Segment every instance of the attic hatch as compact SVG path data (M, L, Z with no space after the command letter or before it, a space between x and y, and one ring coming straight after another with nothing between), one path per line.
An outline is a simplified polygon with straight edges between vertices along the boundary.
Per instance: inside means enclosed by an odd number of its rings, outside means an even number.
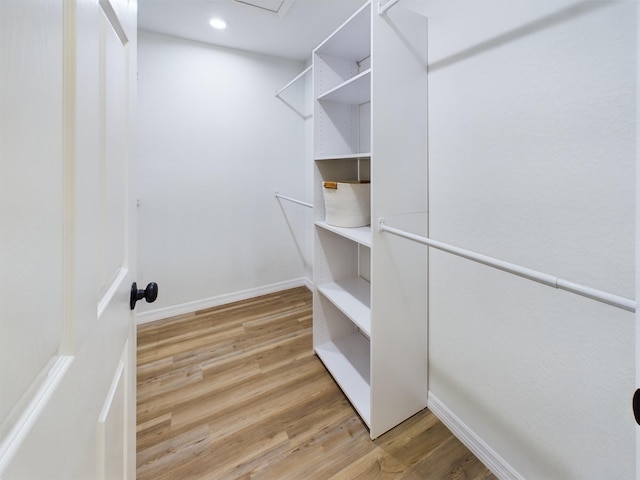
M285 16L294 2L296 0L235 0L236 2L257 8L264 12L268 12L276 14L281 17Z

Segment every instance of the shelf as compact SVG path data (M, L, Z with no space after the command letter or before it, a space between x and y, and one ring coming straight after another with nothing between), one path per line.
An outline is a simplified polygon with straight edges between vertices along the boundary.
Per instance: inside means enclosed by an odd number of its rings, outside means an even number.
M340 155L334 155L318 157L315 158L316 161L338 160L355 159L371 159L371 152L367 153L359 153Z
M341 311L368 337L370 337L371 329L370 288L370 283L360 277L355 278L351 278L318 286L318 290Z
M335 103L339 103L353 105L360 105L364 103L370 102L371 96L371 69L368 69L321 95L316 99L319 101L330 101Z
M316 226L323 228L367 247L371 247L372 239L371 227L369 226L350 228L332 226L323 221L316 221Z
M369 341L358 332L315 347L316 353L367 425L370 425L370 407L371 401Z
M371 36L371 4L368 2L346 21L333 33L315 49L315 53L324 55L328 55L342 58L358 62L370 56L371 52L370 38Z

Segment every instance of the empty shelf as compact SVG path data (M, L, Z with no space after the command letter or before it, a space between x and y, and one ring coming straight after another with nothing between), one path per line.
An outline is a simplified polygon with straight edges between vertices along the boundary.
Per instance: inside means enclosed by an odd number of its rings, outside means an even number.
M371 5L368 1L367 4L362 7L347 20L343 24L315 49L316 54L324 54L349 59L355 62L360 61L371 55L370 39L371 35Z
M359 278L351 278L318 286L318 290L352 321L365 334L370 338L371 326L370 295L370 283L363 279Z
M328 101L353 105L359 105L370 101L371 97L371 69L368 69L325 93L318 97L318 101Z
M370 368L369 341L358 332L347 336L339 338L316 347L315 352L324 364L367 425L370 425Z

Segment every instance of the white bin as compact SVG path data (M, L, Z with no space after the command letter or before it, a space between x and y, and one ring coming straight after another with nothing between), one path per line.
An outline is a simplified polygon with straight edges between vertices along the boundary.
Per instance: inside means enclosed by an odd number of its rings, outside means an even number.
M330 225L341 227L358 227L370 225L370 182L348 181L343 182L323 181L323 195L324 199L326 216L325 220Z

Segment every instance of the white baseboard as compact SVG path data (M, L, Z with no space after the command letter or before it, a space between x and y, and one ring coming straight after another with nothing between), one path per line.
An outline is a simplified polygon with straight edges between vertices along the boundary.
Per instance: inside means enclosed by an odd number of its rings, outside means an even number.
M487 444L458 417L448 408L429 390L428 397L427 407L470 451L489 469L499 478L503 480L524 480L524 478Z
M306 287L313 292L314 286L313 281L307 277L304 277L303 279Z
M306 277L299 278L267 285L259 287L231 293L220 295L199 300L143 312L136 315L136 324L140 325L146 323L189 313L251 298L301 286L305 286L310 289L314 288L312 282Z

